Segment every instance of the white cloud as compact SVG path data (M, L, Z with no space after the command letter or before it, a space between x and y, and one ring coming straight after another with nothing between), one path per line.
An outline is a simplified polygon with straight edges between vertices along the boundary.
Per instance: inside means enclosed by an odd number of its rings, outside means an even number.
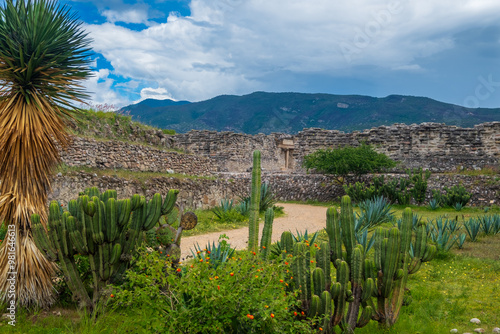
M92 71L93 76L86 80L83 84L89 95L91 99L93 105L102 105L106 104L116 106L114 107L118 108L125 105L129 102L127 98L120 96L112 87L115 81L111 78L108 77L110 73L108 69L101 69L98 71Z
M112 10L103 10L100 14L106 17L107 21L112 23L116 22L133 23L147 23L148 19L148 13L147 8L132 8L120 11Z
M143 88L140 93L141 98L138 100L133 102L134 104L149 98L161 100L168 99L174 100L172 96L170 95L166 89L159 87L161 88L153 88L149 87L147 88Z
M196 101L222 94L241 94L267 88L265 77L281 71L296 73L333 73L339 75L365 65L398 70L421 70L420 59L454 48L454 34L467 28L497 23L500 2L491 0L442 0L438 2L431 0L390 2L379 0L334 1L328 0L316 0L312 6L308 1L290 0L191 0L191 17L181 17L171 12L166 23L155 25L141 31L134 31L108 23L86 27L95 41L94 48L112 64L115 74L143 83L143 87L162 87L171 97ZM108 15L116 21L143 22L148 19L143 13Z

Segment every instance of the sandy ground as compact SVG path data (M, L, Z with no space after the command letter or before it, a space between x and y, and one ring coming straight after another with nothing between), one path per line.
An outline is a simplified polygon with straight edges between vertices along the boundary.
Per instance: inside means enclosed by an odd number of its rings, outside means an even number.
M290 231L295 234L297 230L303 233L306 229L308 233L318 231L326 227L326 207L297 204L278 203L284 207L285 216L275 219L273 223L272 242L279 240L283 231ZM243 228L188 237L181 238L181 249L182 253L181 258L185 259L187 255L191 256L191 249L195 250L194 246L197 242L201 247L213 242L217 244L220 234L226 234L229 238L229 244L237 249L246 249L248 241L248 227ZM259 244L262 233L263 225L263 220L259 225Z

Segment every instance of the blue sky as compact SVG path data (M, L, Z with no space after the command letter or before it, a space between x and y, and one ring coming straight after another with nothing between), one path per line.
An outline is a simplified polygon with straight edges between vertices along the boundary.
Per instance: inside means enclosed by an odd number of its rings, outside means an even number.
M422 96L469 107L500 107L500 0L403 0L397 1L367 0L152 0L142 1L103 0L59 1L70 5L79 15L93 40L95 76L86 83L94 104L108 103L119 107L148 98L171 98L177 100L200 101L224 94L244 95L254 91L356 94L382 97L392 94Z

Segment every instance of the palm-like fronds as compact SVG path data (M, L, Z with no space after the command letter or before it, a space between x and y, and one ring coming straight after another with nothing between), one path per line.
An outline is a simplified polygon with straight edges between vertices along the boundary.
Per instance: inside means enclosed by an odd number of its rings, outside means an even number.
M89 40L86 33L80 29L80 24L66 6L61 6L55 1L7 0L0 10L0 192L0 219L16 226L19 237L16 244L16 253L18 261L18 303L25 306L35 302L46 306L51 299L45 297L52 293L50 278L53 268L36 249L30 234L29 218L33 212L45 212L47 192L50 188L50 174L59 160L58 148L69 144L69 138L65 131L65 126L75 112L71 101L82 101L86 96L78 82L90 75ZM0 282L5 282L5 256L0 260ZM0 291L6 291L3 284ZM40 284L31 284L38 280ZM0 253L5 255L5 248Z

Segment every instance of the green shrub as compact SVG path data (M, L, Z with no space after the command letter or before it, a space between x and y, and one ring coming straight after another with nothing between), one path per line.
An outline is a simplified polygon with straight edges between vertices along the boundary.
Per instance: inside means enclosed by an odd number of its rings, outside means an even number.
M307 170L314 169L319 172L336 176L338 181L342 183L344 178L349 174L353 174L358 177L363 174L380 172L386 169L392 168L396 166L396 162L387 157L385 154L377 153L370 145L362 144L361 146L355 147L348 146L336 149L320 149L304 157L303 165Z
M137 316L130 320L137 327L136 331L170 333L312 333L306 321L297 321L293 313L298 303L294 294L285 294L284 274L288 266L282 263L262 263L260 257L249 252L241 252L238 258L232 258L223 266L213 268L201 259L176 270L170 267L169 263L161 260L156 253L142 251L137 260L135 269L128 271L126 284L114 287L108 306L116 310L127 308L137 309Z
M432 191L434 197L438 202L440 206L445 207L455 207L458 202L462 207L465 207L469 201L472 195L461 185L456 185L450 188L444 186L444 194L437 190Z
M413 185L411 192L413 197L418 204L422 204L425 201L428 184L428 180L431 174L430 170L425 171L424 175L422 168L420 168L415 170L411 169L412 170L406 170Z

